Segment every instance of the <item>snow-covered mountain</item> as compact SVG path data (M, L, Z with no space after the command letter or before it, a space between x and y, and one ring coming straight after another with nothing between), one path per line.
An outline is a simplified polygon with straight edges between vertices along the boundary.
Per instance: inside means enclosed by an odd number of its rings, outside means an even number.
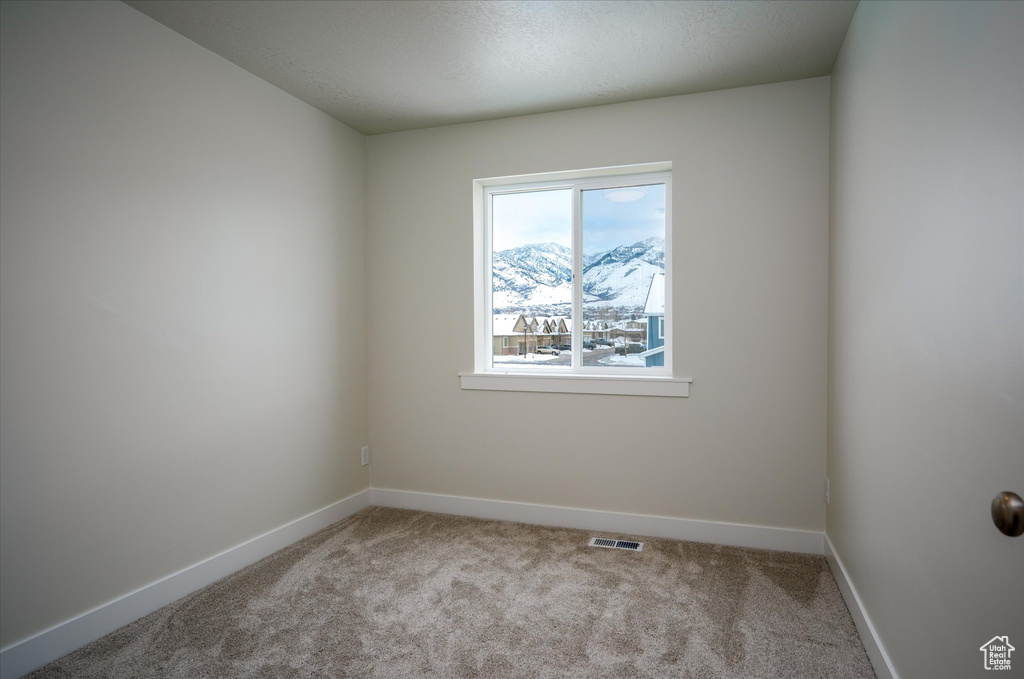
M531 244L494 253L492 267L493 289L493 306L496 311L512 307L526 307L571 304L571 249L554 243Z
M571 306L571 252L569 248L552 243L527 245L494 253L493 266L493 305L496 311L537 307ZM644 304L651 279L655 273L664 271L665 247L663 238L653 237L627 246L621 246L606 252L593 255L585 255L583 280L584 300L588 305L639 307Z
M597 256L588 264L584 266L583 277L584 302L589 305L643 307L654 273L664 272L665 250L664 238L652 237L628 246L621 246Z

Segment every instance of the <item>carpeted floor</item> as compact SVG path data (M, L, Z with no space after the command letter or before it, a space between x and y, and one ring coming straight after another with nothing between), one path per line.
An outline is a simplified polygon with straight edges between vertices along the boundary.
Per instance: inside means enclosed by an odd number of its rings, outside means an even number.
M595 533L375 507L363 511L113 633L33 673L31 677L616 677L844 678L874 676L858 634L823 557L652 539L637 553L586 546Z

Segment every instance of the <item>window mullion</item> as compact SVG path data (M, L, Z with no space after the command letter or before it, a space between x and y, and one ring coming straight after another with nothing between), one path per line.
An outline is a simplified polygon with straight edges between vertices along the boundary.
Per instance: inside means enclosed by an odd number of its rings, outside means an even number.
M571 369L578 372L582 366L583 335L582 330L582 286L583 282L582 267L582 249L581 190L578 185L574 185L572 200L572 332L572 346Z
M492 195L491 191L484 191L483 200L483 214L484 226L483 241L484 255L483 292L484 296L483 305L485 329L485 344L483 352L484 371L494 368L493 349L493 281L492 224L493 216Z

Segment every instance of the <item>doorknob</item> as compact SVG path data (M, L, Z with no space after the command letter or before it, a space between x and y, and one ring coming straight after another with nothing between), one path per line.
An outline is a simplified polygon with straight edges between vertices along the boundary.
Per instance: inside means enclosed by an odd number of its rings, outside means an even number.
M991 506L992 519L996 527L1004 534L1013 537L1017 537L1024 534L1024 500L1014 492L1006 491L997 495L993 500Z

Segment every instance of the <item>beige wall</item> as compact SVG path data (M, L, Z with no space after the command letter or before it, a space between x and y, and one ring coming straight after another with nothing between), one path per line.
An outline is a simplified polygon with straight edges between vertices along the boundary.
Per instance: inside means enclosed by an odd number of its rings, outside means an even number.
M0 645L6 645L369 486L366 470L359 467L359 447L367 442L364 225L365 143L364 137L120 3L4 3L2 11L0 242L0 395Z
M795 82L369 137L368 317L374 340L370 348L370 419L374 487L399 489L565 506L815 530L824 528L823 489L826 431L828 151L828 78ZM461 391L457 372L473 370L473 270L472 179L655 161L673 161L676 328L674 349L677 374L694 378L690 399ZM441 343L425 347L408 344L410 328L450 329Z
M889 3L861 2L833 74L829 456L832 497L826 528L901 678L986 676L979 647L995 635L1007 635L1018 649L1024 648L1024 539L999 535L989 517L989 501L1000 490L1024 491L1024 89L1024 3Z

